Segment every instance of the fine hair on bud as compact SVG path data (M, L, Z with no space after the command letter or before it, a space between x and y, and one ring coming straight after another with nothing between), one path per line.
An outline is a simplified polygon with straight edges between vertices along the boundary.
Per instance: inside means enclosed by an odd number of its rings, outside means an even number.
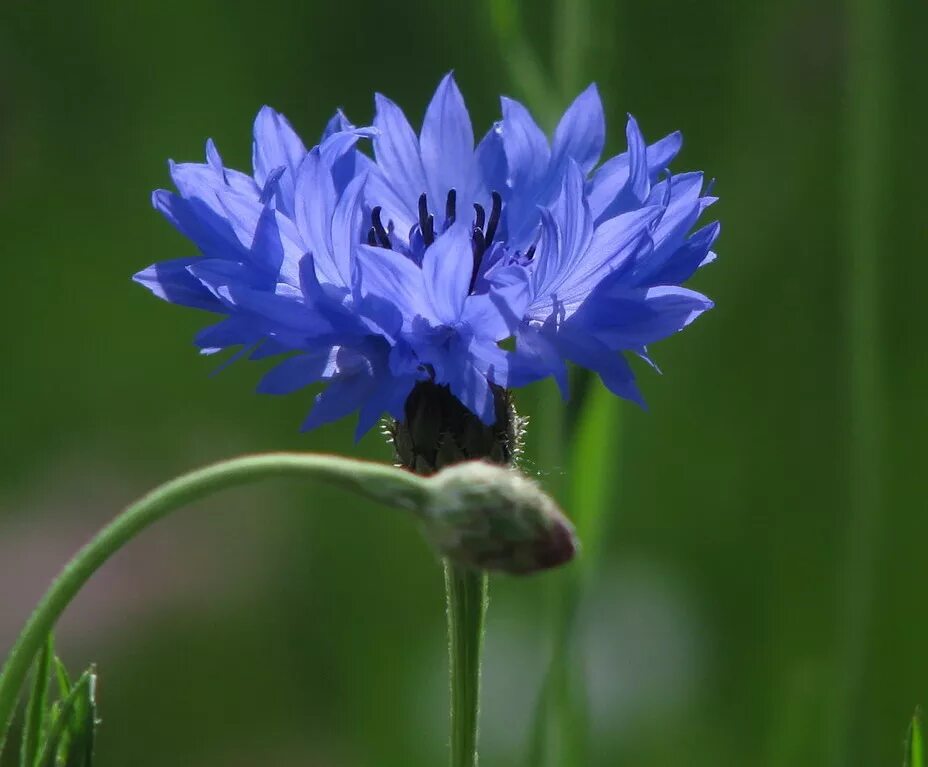
M532 481L514 470L478 461L470 461L444 468L429 480L434 486L422 515L426 536L441 554L460 564L478 569L516 574L529 574L565 564L573 558L578 547L573 527L554 501Z

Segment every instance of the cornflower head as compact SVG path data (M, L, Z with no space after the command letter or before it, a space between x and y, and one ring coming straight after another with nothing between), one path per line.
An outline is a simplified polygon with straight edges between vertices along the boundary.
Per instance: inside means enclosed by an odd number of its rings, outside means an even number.
M648 345L682 329L713 304L681 284L712 258L717 222L690 234L704 208L712 203L699 172L672 176L665 170L682 145L679 132L647 146L633 118L627 124L628 151L599 164L605 140L605 118L597 89L591 85L567 108L550 141L522 104L503 97L501 117L477 143L460 90L449 73L438 85L417 135L397 104L377 94L372 127L356 128L339 112L331 120L317 145L308 150L284 117L264 106L255 120L252 174L227 169L213 143L207 141L206 164L170 164L177 193L156 190L152 202L198 248L198 255L154 264L134 277L162 299L223 315L223 320L198 334L196 342L206 355L233 347L253 359L290 354L261 380L259 392L284 394L315 383L325 384L303 427L309 429L358 410L358 437L387 412L394 420L392 433L401 463L424 473L465 458L481 457L511 463L520 427L508 390L553 375L567 396L567 361L596 371L614 394L642 402L625 352L648 358Z

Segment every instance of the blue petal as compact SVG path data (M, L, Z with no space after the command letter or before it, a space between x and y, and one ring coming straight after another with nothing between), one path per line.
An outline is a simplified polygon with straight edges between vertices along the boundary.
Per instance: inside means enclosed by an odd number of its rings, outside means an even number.
M583 327L584 332L599 339L611 349L621 349L632 350L661 340L683 329L704 312L712 308L712 302L702 294L678 286L658 286L644 291L603 283L596 293L571 319L572 326Z
M340 277L339 286L349 287L352 283L351 265L354 248L358 244L362 227L362 197L367 176L358 176L349 183L335 207L331 224L332 259Z
M584 182L582 171L572 159L568 159L560 195L551 211L542 211L542 235L534 262L533 285L535 296L550 296L559 292L562 285L570 279L580 261L585 259L592 232L592 220L583 196Z
M667 169L682 147L683 137L681 132L675 131L647 147L647 157L649 177L653 184L658 175Z
M395 418L403 418L403 407L410 392L417 382L415 377L409 376L393 377L386 372L380 374L376 379L369 396L361 407L354 438L358 440L376 424L384 412L388 413Z
M605 116L599 93L595 84L591 84L574 101L560 120L555 133L552 151L552 165L559 168L569 158L574 160L580 167L585 175L590 173L598 161L605 143Z
M474 151L474 137L470 118L460 91L452 76L449 72L441 81L426 111L420 136L420 150L422 165L429 184L427 191L433 208L444 205L449 189L457 190L455 217L470 218L472 212L470 208L475 200L478 174Z
M198 259L187 267L188 272L198 280L214 294L222 300L219 289L228 285L259 286L264 282L263 277L251 264L236 262L225 259Z
M339 108L327 123L320 140L320 144L336 133L352 130L355 126L350 122L344 114Z
M195 337L194 341L203 354L212 354L226 348L234 346L247 346L255 343L263 338L263 330L251 319L246 317L233 315L216 324L199 331Z
M489 293L467 296L461 318L471 329L475 336L499 341L508 338L517 328L531 298L528 274L524 268L517 266L511 266L495 271Z
M306 148L285 117L268 106L263 106L256 117L253 130L253 163L255 179L260 187L264 187L270 173L282 165L286 170L278 181L283 212L292 212L294 185L298 168L306 154Z
M595 338L585 332L564 328L557 335L555 339L561 353L568 359L579 365L597 373L605 385L612 393L634 402L644 407L644 401L635 382L633 371L622 354L611 350Z
M222 305L202 283L188 271L189 267L202 259L196 257L164 261L152 265L134 275L133 280L145 287L158 297L172 303L215 312L224 310Z
M550 375L554 376L565 401L569 394L568 372L564 359L542 331L527 324L522 324L516 336L516 349L510 360L510 374L509 385L513 387L521 387L542 379Z
M534 309L540 307L543 301L547 306L547 301L564 275L563 264L567 254L562 253L560 246L560 236L557 223L552 212L544 208L541 212L541 232L536 251L531 267L532 301L531 307Z
M650 183L648 171L647 150L644 138L634 118L629 114L626 130L629 152L629 177L625 191L631 198L639 203L643 203L647 199L650 189Z
M238 285L228 285L219 289L218 293L237 309L253 314L273 327L275 334L287 334L294 337L308 339L326 336L335 332L331 322L317 310L293 295L271 293Z
M714 222L696 232L681 246L675 250L665 249L667 253L666 258L655 258L647 264L647 269L636 275L637 284L661 285L680 284L688 280L697 269L714 259L710 249L720 232L720 223Z
M373 128L353 128L349 130L333 134L327 138L319 147L323 161L330 168L343 157L353 151L359 139L364 138L371 138L377 135L377 130Z
M369 138L374 135L376 129L370 128L357 129L352 126L347 129L347 135L354 135L356 139L343 146L341 151L336 155L328 139L321 144L323 156L331 166L331 172L335 189L340 195L356 176L368 173L376 166L372 160L355 147L357 138Z
M400 311L404 318L404 327L409 330L414 319L418 316L435 319L423 280L423 273L411 260L394 251L362 245L357 248L357 264L361 296L374 295L393 303Z
M238 258L245 254L245 248L232 229L225 217L198 199L187 200L167 190L156 190L152 196L152 204L182 234L193 241L206 256L216 258Z
M523 250L530 243L538 224L538 205L550 201L542 198L547 186L550 151L547 139L524 106L518 102L507 98L501 98L503 119L499 124L499 132L506 156L508 197L505 211L506 231L510 246L514 249Z
M439 237L425 252L422 263L422 274L435 317L442 323L452 325L460 319L468 293L473 266L473 258L471 242L471 226L460 220Z
M249 360L261 360L266 358L283 354L293 351L292 347L276 338L264 338L251 352L249 356Z
M372 294L368 294L354 303L353 307L369 332L379 335L392 342L397 340L397 336L403 328L403 317L399 309L389 300Z
M257 390L259 393L279 395L288 394L332 376L337 369L335 359L339 347L323 347L288 358L266 373L259 383Z
M629 181L629 171L630 155L628 151L609 159L597 170L588 186L588 200L591 211L597 224L621 211L623 204L627 207L631 204L628 198L619 198ZM667 168L682 146L682 134L675 132L649 146L646 151L648 179L653 184L659 175Z
M227 194L221 199L222 206L226 210L230 221L234 221L240 239L249 243L249 254L246 260L254 260L256 248L266 246L267 242L258 239L258 228L263 215L267 216L265 225L270 226L272 222L275 229L274 236L279 239L281 250L278 269L274 276L280 280L294 286L298 285L298 264L303 252L298 231L292 221L271 205L261 205L259 198L249 198L236 194ZM261 238L268 236L265 230Z
M370 159L359 151L355 150L345 153L332 164L332 176L336 190L341 193L356 176L369 171L374 165ZM339 109L327 124L320 141L322 145L336 133L355 131L355 127ZM373 135L370 129L365 129L364 135Z
M553 214L558 225L559 245L564 270L570 271L584 255L590 243L593 232L592 219L584 195L584 177L582 171L573 159L568 159L560 194L553 208Z
M375 381L368 370L361 370L356 372L348 373L334 378L324 391L317 395L314 406L301 429L307 431L343 417L360 408L368 399L375 385Z
M502 194L506 191L508 169L506 156L500 131L500 127L497 123L488 131L478 145L475 154L477 163L486 189Z
M308 153L300 167L297 177L294 205L296 225L306 249L313 254L317 272L326 282L339 285L345 285L338 266L333 257L332 250L331 229L336 201L336 193L329 168L323 163L318 146Z
M378 93L375 97L376 111L373 125L379 131L373 140L375 158L398 198L403 202L410 224L416 221L416 208L419 196L428 190L427 182L420 155L419 141L401 109L394 102ZM399 211L393 211L393 215L399 215Z
M665 285L650 288L647 292L646 303L656 316L655 320L642 329L639 335L642 344L649 344L681 330L690 324L703 313L713 308L714 304L709 298L698 292L679 286Z
M267 280L266 285L272 291L277 280L284 257L284 252L277 224L275 208L267 206L262 213L256 226L254 241L250 250L251 260L257 271L265 276Z
M571 263L567 277L559 287L559 298L563 301L582 301L599 282L622 267L628 258L633 257L641 246L649 242L647 238L648 228L660 213L660 208L651 205L609 220L596 229L586 252L579 261Z
M450 354L445 370L448 379L443 382L448 384L451 391L461 403L479 417L484 424L491 425L495 422L495 411L494 398L488 381L472 362L470 354L463 349L456 353Z
M212 139L208 139L206 143L206 149L207 163L212 170L216 179L233 191L250 197L254 196L260 192L260 187L251 176L225 167L218 149Z
M703 183L703 174L698 172L677 175L655 186L650 197L655 201L666 196L669 188L670 198L667 207L653 233L656 250L666 243L674 247L682 243L684 237L695 224L703 210L711 204L716 198L700 197Z
M509 385L509 366L511 354L498 346L496 342L475 337L471 340L468 352L476 369L491 383L505 387Z
M556 310L571 313L585 300L601 280L618 269L644 243L650 225L661 212L659 206L649 206L611 219L596 229L587 248L578 253L562 254L558 252L552 259L552 241L551 223L548 216L543 216L545 227L535 264L540 276L535 284L535 295L527 316L544 321Z
M507 159L509 174L509 185L524 194L536 188L545 179L550 159L550 150L547 138L524 106L517 101L504 97L501 100L503 119L499 127L499 132Z

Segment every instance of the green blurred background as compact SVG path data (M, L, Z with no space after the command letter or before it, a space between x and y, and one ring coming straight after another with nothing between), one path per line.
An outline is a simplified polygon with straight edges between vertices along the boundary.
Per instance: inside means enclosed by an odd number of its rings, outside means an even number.
M719 261L695 279L718 305L689 331L652 349L666 375L640 370L649 412L625 404L613 411L622 449L605 444L588 477L551 445L543 422L551 391L543 385L520 396L522 411L532 417L526 468L553 490L608 478L602 558L586 582L573 665L589 679L590 765L898 765L906 722L917 702L928 702L928 610L924 603L928 361L923 334L927 195L918 167L928 113L924 88L927 4L892 0L594 2L576 72L560 61L563 26L547 1L522 0L522 37L552 74L546 98L562 109L575 82L598 81L608 109L611 151L624 149L623 114L633 112L649 139L681 128L687 141L674 170L701 169L718 178ZM310 143L338 105L360 124L371 118L373 91L387 92L417 122L440 75L454 67L480 132L497 116L497 95L533 96L519 78L521 45L500 45L486 3L267 1L263 3L3 0L0 6L0 226L3 260L0 474L0 648L7 648L48 581L71 552L122 505L170 475L237 452L282 449L323 450L390 460L376 433L353 446L348 422L302 436L297 429L313 395L255 397L259 365L242 363L211 379L215 361L198 357L190 340L207 317L163 305L128 280L139 268L190 249L149 206L149 190L169 184L166 159L198 160L210 135L233 168L249 165L251 119L264 102L282 110ZM446 722L443 592L439 566L407 519L325 490L278 483L222 496L167 521L125 550L91 583L60 624L59 650L72 668L96 661L101 671L99 765L279 765L414 767L445 762ZM488 629L481 764L523 765L535 701L550 653L552 602L568 571L522 580L494 579ZM875 24L883 47L867 48Z

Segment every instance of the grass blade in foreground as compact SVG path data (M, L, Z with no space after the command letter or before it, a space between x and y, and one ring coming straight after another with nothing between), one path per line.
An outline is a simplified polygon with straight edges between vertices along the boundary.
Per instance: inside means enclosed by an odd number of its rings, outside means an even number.
M38 655L35 664L35 675L31 694L27 704L25 721L22 738L20 758L20 767L34 767L42 735L46 731L48 711L47 698L54 654L54 644L53 635L49 632L44 646Z
M92 767L93 751L96 723L96 712L95 697L96 675L92 667L82 674L67 696L52 707L50 727L36 767Z
M904 767L925 767L924 738L921 720L920 712L917 710L910 724L906 741L906 745Z
M584 541L584 555L559 580L557 586L552 657L537 710L531 742L529 764L533 767L548 765L571 767L589 763L589 753L585 669L576 647L578 611L588 577L597 569L606 510L610 498L611 484L620 462L621 432L619 420L621 403L598 382L593 382L575 428L573 439L574 449L570 464L571 485L569 491L571 508L580 539Z

